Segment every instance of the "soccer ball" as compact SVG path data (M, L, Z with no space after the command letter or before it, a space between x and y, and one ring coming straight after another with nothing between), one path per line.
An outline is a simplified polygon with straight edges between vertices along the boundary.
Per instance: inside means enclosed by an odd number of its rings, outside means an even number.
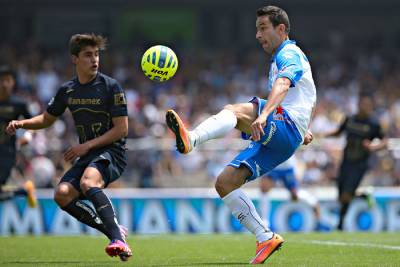
M177 70L178 66L178 60L176 55L173 50L168 47L161 45L158 45L151 47L143 54L141 62L141 66L144 73L148 78L155 81L162 82L166 81L173 77Z

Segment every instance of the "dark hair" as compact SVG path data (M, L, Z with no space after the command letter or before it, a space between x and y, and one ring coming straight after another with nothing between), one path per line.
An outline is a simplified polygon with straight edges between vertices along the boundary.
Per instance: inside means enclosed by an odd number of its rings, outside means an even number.
M106 46L107 39L100 35L96 35L93 33L89 34L76 34L71 37L69 44L70 54L73 55L78 56L80 51L85 47L90 46L97 47L101 50L105 50Z
M16 74L12 68L10 66L6 65L2 65L1 67L0 65L0 76L1 76L11 75L15 81L16 77Z
M286 29L286 33L290 33L290 23L289 18L286 12L282 9L278 7L274 6L265 6L258 9L257 9L256 13L257 17L264 16L268 16L271 22L274 27L278 26L280 24L284 24Z

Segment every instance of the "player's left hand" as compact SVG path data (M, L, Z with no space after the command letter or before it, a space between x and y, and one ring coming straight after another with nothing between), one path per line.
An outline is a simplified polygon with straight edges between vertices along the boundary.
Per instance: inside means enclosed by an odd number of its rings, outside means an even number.
M365 138L362 142L363 147L368 151L370 152L374 152L374 147L371 140L366 139Z
M307 145L313 141L313 134L310 130L306 130L308 131L306 132L304 138L303 145Z
M265 136L264 128L266 125L266 116L260 115L251 125L251 137L253 141L259 141L264 134Z
M64 160L67 161L73 161L77 158L82 156L88 153L90 149L87 143L83 143L85 144L80 144L72 147L67 150L64 154Z

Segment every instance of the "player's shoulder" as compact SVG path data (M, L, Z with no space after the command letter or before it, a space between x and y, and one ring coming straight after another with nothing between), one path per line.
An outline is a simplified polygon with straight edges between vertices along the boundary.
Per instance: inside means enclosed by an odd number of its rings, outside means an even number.
M289 40L288 39L278 51L276 55L276 60L278 61L282 61L293 60L302 56L303 54L302 50L298 47L294 41Z
M77 79L75 78L73 78L65 82L60 85L58 91L64 92L64 93L69 89L75 88L74 87L77 83Z
M374 114L370 116L369 116L368 120L369 124L377 127L380 127L380 119L378 115Z
M98 75L98 80L104 83L108 86L110 86L119 85L118 81L115 79L103 73L99 72Z

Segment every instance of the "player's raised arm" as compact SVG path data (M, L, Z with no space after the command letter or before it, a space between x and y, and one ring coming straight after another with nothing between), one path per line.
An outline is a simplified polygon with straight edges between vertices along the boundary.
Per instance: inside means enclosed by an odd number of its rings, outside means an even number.
M291 82L288 78L283 77L276 80L268 97L268 100L261 113L257 119L256 119L251 126L251 132L253 141L259 141L261 137L264 133L263 128L265 127L268 115L272 112L278 107L285 97L289 89Z
M39 115L29 119L19 120L14 120L9 123L6 129L7 134L11 135L15 134L16 130L21 128L24 129L34 130L46 128L50 126L56 121L57 117L50 114L46 111L45 112Z

